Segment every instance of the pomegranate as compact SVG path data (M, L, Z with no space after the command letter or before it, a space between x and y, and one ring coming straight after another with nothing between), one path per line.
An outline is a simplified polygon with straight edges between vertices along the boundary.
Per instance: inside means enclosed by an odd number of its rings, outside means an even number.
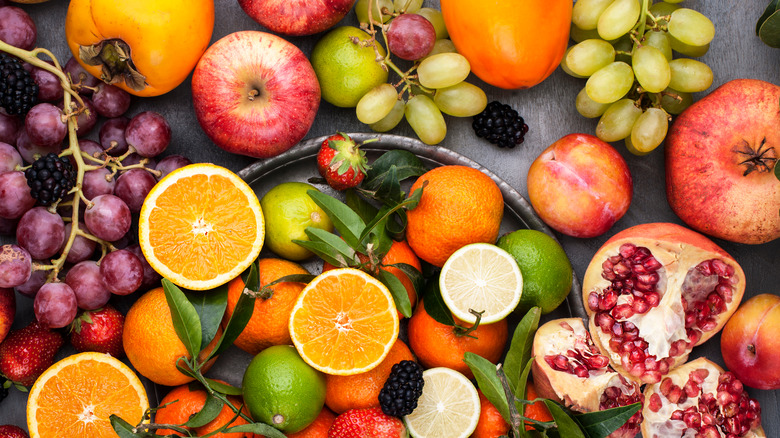
M536 332L533 344L534 361L532 367L534 385L539 396L558 401L576 411L589 412L623 406L637 402L642 402L644 398L638 383L614 371L609 365L609 359L600 353L580 318L570 318L550 321L541 326ZM609 436L614 437L633 437L638 433L642 415L640 410L619 429Z
M597 346L607 354L613 367L619 372L641 379L644 383L655 383L676 366L685 362L692 348L704 342L720 330L739 305L745 289L744 272L733 258L705 236L678 225L667 223L649 223L635 226L619 232L607 241L595 254L586 271L583 282L583 298L590 322L590 331Z
M780 112L777 107L780 96L780 86L759 80L740 79L727 82L705 97L692 105L676 118L666 140L666 188L668 201L674 212L692 228L715 237L741 243L754 244L765 243L780 237L780 181L772 174L780 153Z
M766 437L760 420L761 408L757 402L749 397L742 384L731 372L725 372L716 364L705 358L698 358L675 369L659 382L648 386L645 390L645 403L643 409L644 421L641 426L642 436L646 438L664 438L672 436L686 438L709 438Z

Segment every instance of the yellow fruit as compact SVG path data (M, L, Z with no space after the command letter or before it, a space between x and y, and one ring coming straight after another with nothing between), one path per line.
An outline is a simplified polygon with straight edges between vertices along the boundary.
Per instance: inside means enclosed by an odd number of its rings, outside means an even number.
M411 435L417 438L468 438L476 428L480 416L481 408L478 392L470 380L460 373L451 369L442 367L428 369L423 372L424 385L422 394L418 400L418 407L409 415L405 416L405 422Z

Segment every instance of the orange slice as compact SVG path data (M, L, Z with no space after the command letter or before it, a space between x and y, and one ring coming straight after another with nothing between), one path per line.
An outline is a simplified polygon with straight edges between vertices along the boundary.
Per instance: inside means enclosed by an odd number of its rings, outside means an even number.
M199 163L183 167L172 172L155 185L145 199L139 218L139 239L141 248L146 259L157 272L177 285L188 289L201 290L212 289L225 283L239 275L257 258L263 245L264 235L264 218L258 199L250 186L234 173L222 167L210 164Z
M365 272L352 268L329 270L315 278L303 289L292 311L289 323L290 334L296 348L303 359L311 366L325 373L335 375L351 375L368 371L377 366L386 356L397 338L399 330L399 319L392 296L386 286Z
M41 438L78 437L82 438L117 437L110 424L109 416L114 413L132 425L136 425L142 420L145 410L149 407L146 392L139 378L127 365L107 354L92 352L86 352L67 357L49 367L35 382L30 392L27 407L27 423L31 438Z

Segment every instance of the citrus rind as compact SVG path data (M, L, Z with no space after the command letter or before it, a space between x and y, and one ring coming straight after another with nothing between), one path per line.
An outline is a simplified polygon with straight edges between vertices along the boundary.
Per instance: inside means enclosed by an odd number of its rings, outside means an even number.
M457 371L444 367L436 367L423 371L423 378L424 382L422 394L418 400L417 407L412 413L404 417L404 421L411 435L416 438L467 438L474 432L479 421L481 406L477 390L470 380Z

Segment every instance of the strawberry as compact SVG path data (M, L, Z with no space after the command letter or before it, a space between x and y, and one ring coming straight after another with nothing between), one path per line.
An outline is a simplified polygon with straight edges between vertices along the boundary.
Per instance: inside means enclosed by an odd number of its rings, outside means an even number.
M83 312L72 322L69 340L78 352L91 351L109 354L114 357L120 358L124 356L122 339L124 320L124 315L111 306L107 305L100 309Z
M28 434L21 428L17 426L13 425L0 425L0 437L5 438L29 438Z
M403 438L408 437L408 432L403 422L398 418L384 414L380 407L373 408L351 409L346 411L338 416L331 426L328 432L328 438Z
M20 330L12 330L0 346L0 373L8 379L18 385L31 386L40 374L52 365L55 355L64 342L63 338L59 333L43 327L35 321Z
M365 154L348 134L338 133L327 138L322 144L317 156L317 164L320 173L332 188L339 191L355 187L361 183L368 168Z

